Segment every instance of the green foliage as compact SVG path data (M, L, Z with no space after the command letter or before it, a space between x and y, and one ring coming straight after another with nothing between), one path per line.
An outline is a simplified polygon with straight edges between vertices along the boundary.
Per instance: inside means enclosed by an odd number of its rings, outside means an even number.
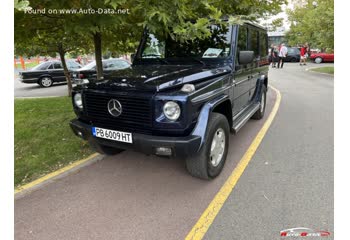
M206 37L210 34L208 27L210 20L217 22L224 16L232 16L236 21L241 20L253 20L270 15L274 15L281 11L281 5L287 2L286 0L276 0L266 1L254 0L234 1L218 0L220 1L203 0L169 0L165 1L153 0L129 0L128 4L131 14L130 20L133 19L133 26L147 27L151 32L157 33L157 35L170 35L172 38L184 41L196 38L202 38ZM119 0L109 0L108 3L114 6L124 7Z
M283 26L284 18L276 18L278 19L274 19L268 27L269 30L272 31L276 31L276 29Z
M316 7L311 3L315 2L310 0L302 4L298 4L295 9L287 12L289 21L291 22L291 27L289 31L286 36L290 44L293 45L308 43L310 44L312 48L319 48L323 49L327 48L334 49L334 0L318 0Z
M328 67L324 67L316 68L309 69L312 71L323 73L332 74L334 74L334 67L332 66Z
M15 186L21 185L31 181L41 176L64 166L72 162L83 158L93 153L87 143L76 137L68 126L69 122L74 116L72 109L71 99L67 97L59 97L57 98L23 99L15 100L14 112L15 116L14 148L15 158L15 169L14 176Z
M149 30L158 34L168 35L175 39L182 40L191 40L195 38L203 38L209 36L208 26L210 21L218 22L223 16L229 16L230 21L238 24L244 20L254 20L281 12L281 6L287 0L276 0L266 1L254 0L232 1L221 0L217 1L207 0L167 0L163 1L155 0L65 0L58 1L46 0L33 0L29 3L32 9L109 9L129 9L129 14L39 14L35 15L25 14L21 11L15 10L15 45L16 53L29 55L51 53L59 40L66 46L67 51L74 51L73 55L85 52L90 52L93 48L93 36L97 33L101 34L102 52L108 51L118 54L130 53L135 51L141 36L142 30L146 25Z
M16 0L14 0L14 8L21 11L26 9L30 9L29 2L30 1L24 0L20 0L22 1Z
M15 42L15 54L18 55L32 56L39 55L53 55L55 56L58 51L58 45L62 45L65 52L73 51L74 52L87 52L91 51L92 43L91 39L83 35L79 36L74 35L67 31L66 26L70 26L71 18L70 14L64 17L56 15L42 14L31 14L27 13L23 10L15 10L15 26L14 30ZM42 0L32 0L30 4L32 9L41 9L44 7L47 9L53 9L59 6L54 1ZM52 4L46 6L42 4Z

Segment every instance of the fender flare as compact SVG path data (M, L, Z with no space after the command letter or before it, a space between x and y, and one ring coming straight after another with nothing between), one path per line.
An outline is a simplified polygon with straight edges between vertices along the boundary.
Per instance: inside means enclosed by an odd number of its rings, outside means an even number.
M266 91L268 91L268 76L266 75L261 75L258 79L257 84L255 96L255 100L258 101L260 101L261 96L262 92L261 90L263 85L265 84L266 86Z
M40 75L37 79L38 83L39 82L41 78L46 77L50 77L51 78L53 82L55 82L54 78L49 74L44 74Z
M205 103L200 112L197 123L191 135L200 136L201 140L200 146L198 150L199 151L205 142L205 138L207 131L207 125L213 109L220 104L227 100L231 101L228 95L224 94L206 103Z

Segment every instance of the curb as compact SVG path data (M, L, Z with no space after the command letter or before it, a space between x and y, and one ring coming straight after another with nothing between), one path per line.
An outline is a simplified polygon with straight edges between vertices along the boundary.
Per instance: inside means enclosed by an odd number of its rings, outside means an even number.
M73 162L73 163L46 175L31 182L15 189L14 193L15 200L16 200L23 197L32 192L42 188L43 187L66 176L94 163L103 159L104 155L98 154L99 153L95 153L84 159Z
M36 97L13 97L16 99L35 99L48 98L63 97L67 97L65 96L40 96Z

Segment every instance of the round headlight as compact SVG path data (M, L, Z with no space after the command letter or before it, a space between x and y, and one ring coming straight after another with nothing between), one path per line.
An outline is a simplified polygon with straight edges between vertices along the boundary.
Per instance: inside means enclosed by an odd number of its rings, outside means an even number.
M176 121L179 117L181 113L181 111L180 107L176 102L170 101L168 102L166 102L163 108L164 115L170 120L172 121Z
M83 108L82 95L80 93L76 93L74 96L74 102L77 107L81 109Z

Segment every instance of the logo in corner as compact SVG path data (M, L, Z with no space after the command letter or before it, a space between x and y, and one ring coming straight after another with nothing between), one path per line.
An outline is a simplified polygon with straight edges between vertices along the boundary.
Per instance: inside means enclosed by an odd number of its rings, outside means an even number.
M116 99L113 99L109 100L109 101L107 105L109 113L114 117L117 117L121 115L122 111L122 107L121 103L117 100Z
M311 229L309 228L299 227L297 228L293 228L287 229L280 231L280 236L283 237L328 237L330 236L330 232L326 231L320 231Z

